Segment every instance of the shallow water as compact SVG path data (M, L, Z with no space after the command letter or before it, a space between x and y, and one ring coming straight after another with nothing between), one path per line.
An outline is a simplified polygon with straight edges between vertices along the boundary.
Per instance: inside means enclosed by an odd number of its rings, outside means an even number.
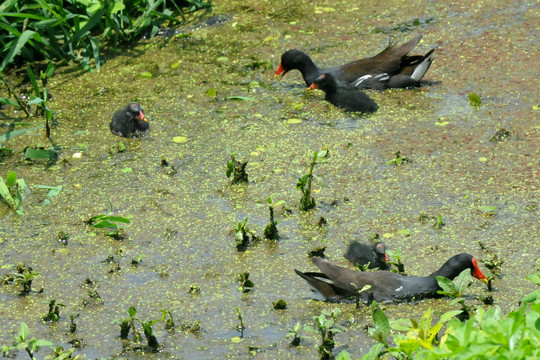
M486 261L492 252L503 260L502 276L494 281L494 303L509 311L534 287L524 277L533 272L538 256L539 111L532 108L538 104L538 4L531 2L475 2L464 5L450 3L397 2L381 10L373 0L353 9L348 2L245 2L239 4L218 2L214 13L231 16L227 22L208 27L186 26L189 35L150 41L107 61L100 73L80 73L61 67L50 82L58 123L52 137L63 149L57 165L27 164L18 151L28 145L47 144L42 133L22 136L5 144L18 152L0 163L2 177L13 169L33 189L24 202L26 216L20 217L0 204L0 244L3 274L10 272L6 265L24 262L38 272L31 295L21 296L14 285L0 285L0 344L10 344L21 322L28 323L32 335L67 347L73 338L85 341L80 351L90 358L101 357L205 359L250 357L249 346L259 358L316 358L319 338L303 330L301 347L290 347L286 334L298 322L308 325L321 310L337 306L343 310L339 320L348 330L337 335L335 354L345 348L357 359L375 342L363 330L372 321L368 307L357 310L350 304L335 305L309 300L309 288L292 270L315 271L306 253L324 245L328 259L349 267L342 256L348 242L378 233L392 250L401 249L408 274L429 274L456 252L468 252ZM390 34L402 43L421 33L425 36L413 53L424 53L438 45L434 62L425 79L433 83L414 90L368 91L381 108L376 114L364 117L344 113L324 102L322 93L305 91L299 72L289 72L281 82L272 78L282 52L293 47L306 51L322 67L376 54L386 46ZM172 309L176 324L189 328L200 321L201 330L167 332L161 322L153 327L163 352L146 355L119 340L119 327L113 320L126 318L129 306L136 307L139 320L161 319L161 309ZM151 124L151 139L124 140L110 134L108 127L113 112L131 101L140 101ZM287 205L276 210L280 242L262 241L243 253L236 252L232 227L247 216L248 226L261 236L269 218L265 200L272 194ZM316 209L306 213L297 211L300 194L294 186L310 165L306 153L328 147L329 157L314 168ZM116 215L132 217L123 242L111 239L83 223L93 216L108 213L111 201ZM419 317L430 306L442 312L452 309L447 298L385 307L389 317ZM230 151L248 159L249 185L230 185L225 173ZM54 325L42 322L52 298L65 305L60 311L60 321ZM237 274L248 271L256 287L246 296L238 290ZM46 207L42 205L47 193L37 185L63 185L64 191ZM419 220L420 215L442 216L445 225L439 230ZM496 144L489 140L501 127L511 131L511 139ZM412 161L400 167L387 165L398 150ZM230 340L239 335L237 308L243 313L244 340L236 344ZM68 335L69 315L79 314L76 334ZM489 294L478 281L469 288L469 295ZM483 101L479 109L470 106L468 94L477 93ZM287 300L287 310L272 310L272 301ZM496 208L493 216L486 216L478 208L487 204ZM60 230L70 235L66 246L57 241ZM119 154L114 148L121 139L128 150ZM209 87L217 90L216 99L204 94ZM131 260L142 254L142 264L133 267ZM229 96L245 96L253 100L231 101ZM173 143L175 135L188 138L185 143ZM81 160L70 157L83 146ZM97 291L102 301L91 298L88 291ZM415 19L434 19L412 27ZM322 216L328 221L325 227L316 226ZM190 286L197 286L201 293L189 293ZM256 67L268 61L273 68ZM83 285L88 278L97 285ZM113 254L114 263L104 261Z

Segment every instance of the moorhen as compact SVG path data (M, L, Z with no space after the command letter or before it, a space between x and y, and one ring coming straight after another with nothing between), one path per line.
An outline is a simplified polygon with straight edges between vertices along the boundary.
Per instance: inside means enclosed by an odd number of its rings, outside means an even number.
M348 260L355 266L363 266L367 264L369 269L378 268L381 270L387 270L391 267L385 262L388 261L388 254L386 254L386 244L383 242L377 242L371 246L366 245L356 241L352 241L349 245L344 256Z
M115 112L110 125L110 129L113 134L124 137L129 137L133 138L138 137L149 132L149 124L147 119L144 115L141 105L137 103L130 103L125 107Z
M378 106L368 95L361 91L354 88L340 87L331 73L323 73L317 77L308 89L318 89L322 90L326 93L325 100L338 107L342 108L347 111L354 112L362 112L366 113L371 112L375 112L378 108Z
M404 301L439 296L436 291L440 289L435 276L442 276L452 280L465 269L470 269L475 278L487 283L487 279L479 268L476 260L471 254L461 253L450 258L440 269L425 277L407 276L387 271L366 272L354 271L332 264L321 258L316 257L312 258L313 262L323 273L308 272L304 273L295 269L296 273L307 281L314 294L314 299L332 302L355 302L357 291L361 289L367 284L372 285L370 289L360 293L360 299L369 302L373 300L380 302Z
M280 65L275 74L275 78L280 74L284 75L289 71L296 69L300 71L307 86L311 85L320 74L329 73L333 75L341 86L346 85L361 88L371 88L381 90L389 88L402 88L418 86L421 80L430 67L434 48L424 55L407 56L407 54L418 44L423 36L419 36L400 46L390 42L385 49L374 57L357 60L346 64L325 69L319 69L308 55L299 50L294 49L286 51L282 56Z

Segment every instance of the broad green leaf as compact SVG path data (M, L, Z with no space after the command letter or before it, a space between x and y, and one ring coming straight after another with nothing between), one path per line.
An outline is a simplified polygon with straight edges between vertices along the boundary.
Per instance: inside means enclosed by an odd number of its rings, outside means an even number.
M17 174L14 172L12 171L8 173L6 177L7 182L7 186L10 188L14 186L16 182L17 178Z
M128 315L129 313L130 318L132 318L136 315L137 311L133 306L130 306L128 310Z
M43 159L50 160L54 160L58 158L58 155L56 151L52 150L37 149L27 148L25 152L25 158L30 159L36 160Z
M116 216L106 216L105 219L112 221L124 223L131 223L130 220L124 217Z
M45 127L45 125L41 125L36 127L30 128L17 130L11 131L3 135L0 135L0 143L4 143L13 138L17 136L19 136L28 132L34 131Z

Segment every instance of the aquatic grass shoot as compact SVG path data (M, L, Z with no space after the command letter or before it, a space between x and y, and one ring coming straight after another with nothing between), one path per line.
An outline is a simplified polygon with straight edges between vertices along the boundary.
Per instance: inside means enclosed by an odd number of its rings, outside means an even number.
M307 211L316 207L315 199L311 196L312 190L313 172L314 168L318 161L319 161L327 156L327 151L325 150L318 151L320 152L314 151L312 154L312 159L307 173L299 178L296 186L297 190L300 190L302 194L299 205L300 211Z
M279 235L277 225L280 221L275 221L274 216L274 208L282 205L286 202L284 200L280 200L274 203L274 196L272 195L265 200L269 206L270 218L270 222L266 227L264 231L264 237L270 240L279 240Z

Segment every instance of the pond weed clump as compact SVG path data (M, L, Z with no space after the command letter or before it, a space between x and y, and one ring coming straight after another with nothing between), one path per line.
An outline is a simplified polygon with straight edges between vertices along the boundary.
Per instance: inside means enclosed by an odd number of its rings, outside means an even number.
M231 184L248 183L248 175L245 169L248 163L248 160L240 161L236 160L235 156L238 154L234 152L230 154L230 159L225 166L227 167L226 174L227 178L231 178Z
M13 284L22 286L21 295L26 295L30 293L33 280L42 273L38 272L34 272L32 267L28 266L23 263L19 263L14 271L4 275L1 283L8 284Z
M248 219L246 216L243 221L238 222L233 228L235 235L235 240L237 251L243 252L246 251L250 244L257 242L261 239L252 231L248 228L247 223Z

